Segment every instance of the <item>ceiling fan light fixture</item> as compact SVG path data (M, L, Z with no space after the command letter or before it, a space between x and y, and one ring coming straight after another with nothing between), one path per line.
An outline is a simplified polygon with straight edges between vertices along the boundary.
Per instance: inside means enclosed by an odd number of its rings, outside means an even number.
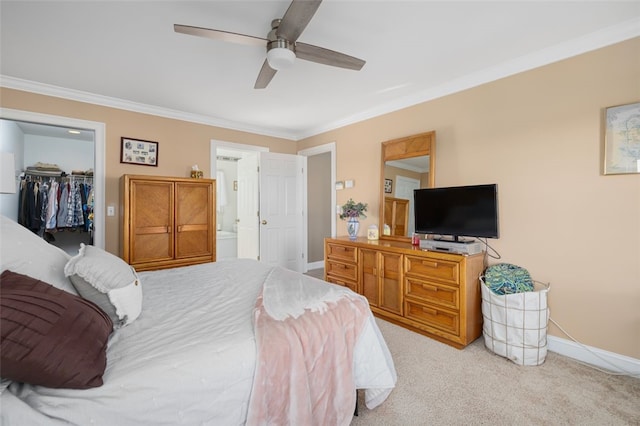
M270 49L267 53L267 60L271 68L275 70L279 70L289 68L292 66L296 57L295 53L291 50L285 47L275 47Z

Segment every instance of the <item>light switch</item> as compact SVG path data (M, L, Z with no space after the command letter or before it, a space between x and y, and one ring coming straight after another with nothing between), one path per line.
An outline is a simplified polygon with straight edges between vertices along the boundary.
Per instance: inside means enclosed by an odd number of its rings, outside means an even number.
M107 207L107 216L115 216L115 206L111 205Z
M345 180L345 188L353 188L354 186L354 180Z

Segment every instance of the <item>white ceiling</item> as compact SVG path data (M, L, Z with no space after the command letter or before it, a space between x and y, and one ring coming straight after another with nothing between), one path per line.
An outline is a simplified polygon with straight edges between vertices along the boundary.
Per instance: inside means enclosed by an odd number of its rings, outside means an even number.
M58 126L19 121L16 121L17 126L19 127L23 134L30 135L43 136L71 140L87 141L94 142L95 140L95 135L93 130L69 128Z
M41 1L0 1L0 83L4 86L297 140L327 130L441 96L640 35L640 1L369 1L325 0L298 41L345 53L368 61L361 71L353 71L297 60L293 68L278 72L266 90L252 89L265 56L265 49L174 33L173 23L213 28L266 38L272 19L282 17L290 1Z

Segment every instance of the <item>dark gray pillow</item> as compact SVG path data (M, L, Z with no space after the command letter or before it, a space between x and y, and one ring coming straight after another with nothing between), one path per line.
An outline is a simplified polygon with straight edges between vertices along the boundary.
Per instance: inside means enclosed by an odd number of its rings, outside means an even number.
M132 322L140 315L142 307L142 289L134 268L118 257L94 246L82 244L78 254L70 259L64 267L65 276L68 276L76 290L81 296L97 304L110 316L116 328L126 325Z

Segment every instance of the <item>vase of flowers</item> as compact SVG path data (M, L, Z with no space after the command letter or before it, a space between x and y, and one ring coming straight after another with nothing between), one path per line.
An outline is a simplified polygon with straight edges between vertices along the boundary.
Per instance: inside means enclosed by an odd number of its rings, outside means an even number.
M351 198L341 207L341 212L339 216L341 220L347 220L347 230L350 240L356 240L359 228L359 218L366 218L365 212L367 211L367 203L354 202Z

